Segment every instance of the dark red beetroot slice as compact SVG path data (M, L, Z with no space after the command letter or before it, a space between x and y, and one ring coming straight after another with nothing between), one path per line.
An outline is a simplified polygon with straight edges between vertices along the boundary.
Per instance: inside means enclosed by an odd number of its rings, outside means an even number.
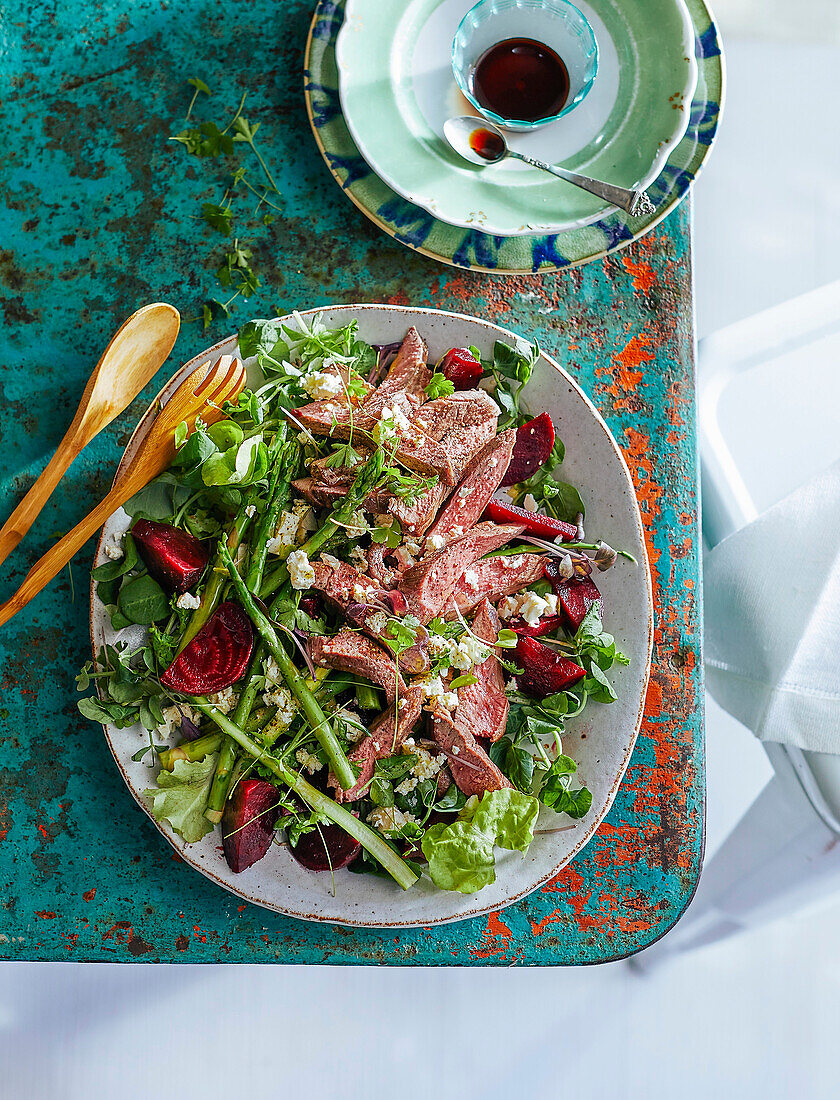
M226 804L222 820L222 833L224 853L229 866L236 873L240 873L263 857L268 850L272 842L281 794L274 785L262 779L240 779L234 788Z
M575 632L579 628L587 612L594 603L599 602L603 609L603 599L595 583L588 577L563 580L556 577L559 567L556 561L552 559L545 566L545 575L551 582L558 599L558 603L567 618L569 627Z
M253 630L250 620L244 610L235 603L228 601L221 604L191 642L161 676L161 683L172 690L190 695L200 695L218 692L238 681L246 670L253 647Z
M302 836L295 847L290 847L291 854L303 866L314 871L336 870L345 867L357 857L361 850L361 845L346 833L337 825L320 825L318 828Z
M537 624L532 626L521 617L516 617L510 620L509 625L517 634L529 637L538 637L552 633L564 624L564 618L558 615L541 618Z
M517 685L521 692L540 698L566 690L582 679L586 675L586 671L569 658L561 656L552 649L532 638L520 636L515 651L514 662L523 668L523 673L517 676Z
M503 486L513 485L525 480L538 470L549 458L555 439L555 431L550 415L546 411L517 429L517 436L512 458L501 484Z
M453 348L445 354L437 368L448 379L453 382L456 390L465 390L473 388L484 372L481 364L467 348Z
M134 524L131 532L136 544L138 552L150 574L164 586L175 593L183 593L199 581L209 561L209 551L204 543L188 532L160 522L141 519Z
M569 523L506 503L494 498L489 501L485 510L485 515L496 523L517 523L525 525L526 533L552 540L572 541L577 535L577 526Z
M319 618L323 612L323 608L319 596L312 594L302 595L299 601L299 608L314 619Z

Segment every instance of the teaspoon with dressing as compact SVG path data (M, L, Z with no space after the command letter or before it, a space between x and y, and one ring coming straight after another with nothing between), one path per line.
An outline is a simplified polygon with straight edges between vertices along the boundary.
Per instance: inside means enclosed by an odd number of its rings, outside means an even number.
M451 147L462 157L473 164L485 167L511 157L547 172L601 198L635 217L653 214L656 208L642 189L628 189L591 178L555 165L551 165L509 148L501 130L486 120L471 116L460 116L446 120L444 127L444 134Z

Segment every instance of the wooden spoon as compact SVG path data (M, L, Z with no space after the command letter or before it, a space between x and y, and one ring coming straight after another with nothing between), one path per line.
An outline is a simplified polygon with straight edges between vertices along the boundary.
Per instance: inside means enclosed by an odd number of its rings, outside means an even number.
M155 303L143 307L128 318L114 335L90 377L73 420L54 455L40 476L0 530L0 565L5 560L27 532L62 477L83 448L106 426L127 407L163 364L173 347L179 331L180 315L173 306L163 303Z
M105 499L54 546L32 567L17 592L0 607L0 625L4 624L18 612L54 578L95 531L120 507L169 466L175 454L174 435L176 427L185 421L191 431L198 416L208 425L224 417L221 407L225 401L234 400L245 386L245 371L240 360L223 355L212 367L208 361L187 376L163 407L139 446L131 462Z

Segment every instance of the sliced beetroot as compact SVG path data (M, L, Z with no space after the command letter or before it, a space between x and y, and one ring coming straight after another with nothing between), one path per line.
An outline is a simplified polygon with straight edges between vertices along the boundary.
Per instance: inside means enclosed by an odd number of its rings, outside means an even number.
M517 686L522 693L541 698L569 689L586 675L585 670L569 658L562 656L546 645L530 637L520 636L514 654L514 662L523 669L522 674L517 676Z
M555 440L555 430L550 415L545 412L518 428L516 441L512 458L501 484L506 487L524 481L537 471L549 459Z
M323 612L323 606L319 596L315 594L307 594L301 596L298 607L313 619L319 619Z
M151 575L161 584L169 590L179 594L185 592L199 581L209 561L209 551L205 544L188 532L161 522L139 519L131 530L139 554Z
M224 854L230 868L236 873L240 873L263 857L271 845L278 814L281 795L277 787L266 780L247 778L237 782L226 804L221 823Z
M545 576L551 581L554 591L558 598L558 605L563 609L569 628L574 632L579 628L586 614L595 602L599 602L603 609L603 599L595 583L589 577L568 579L558 578L559 566L555 559L550 559L545 566Z
M436 369L454 384L456 390L465 390L472 389L484 373L482 365L467 348L453 348L446 353Z
M218 692L238 681L245 672L253 650L254 636L250 619L240 606L230 601L221 604L194 638L161 676L161 683L169 689L189 695L200 695Z
M552 540L572 541L577 535L577 527L573 524L534 512L502 501L494 498L489 501L485 510L485 515L496 523L518 523L524 525L526 533Z
M508 625L518 634L528 637L540 637L554 632L566 623L564 617L557 615L543 617L534 625L530 625L520 616L511 619Z
M361 852L361 845L351 837L339 826L334 825L322 825L300 837L296 846L290 848L292 856L303 866L314 871L336 870L348 866Z

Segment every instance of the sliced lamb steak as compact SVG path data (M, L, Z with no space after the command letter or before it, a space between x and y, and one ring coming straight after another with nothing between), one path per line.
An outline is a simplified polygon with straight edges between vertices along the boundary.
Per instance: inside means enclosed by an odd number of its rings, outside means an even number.
M428 537L437 536L447 541L464 533L477 522L493 494L499 486L510 461L516 440L516 430L509 429L488 441L468 463L461 481L428 533Z
M360 767L360 773L354 786L346 791L340 789L334 776L330 775L329 783L335 790L336 801L345 802L358 798L367 793L368 786L373 776L376 760L387 757L398 752L405 739L412 734L421 717L423 694L419 688L408 687L398 700L399 722L395 731L394 706L388 707L371 725L368 735L360 741L348 756L350 761Z
M517 555L500 556L477 562L461 576L446 605L444 614L447 619L457 618L456 608L462 615L468 613L482 602L485 598L494 603L504 596L515 593L543 577L546 558L542 555L525 553Z
M457 726L470 730L474 736L494 741L504 734L508 717L509 705L505 692L505 683L501 665L492 651L485 661L472 667L471 672L477 681L459 689L455 720ZM489 601L484 600L479 608L472 625L472 632L483 641L495 644L501 624L498 614Z
M473 529L438 552L424 559L404 573L399 586L408 601L409 609L424 625L440 613L461 578L475 561L491 551L499 548L522 532L519 525L498 525L491 523L479 523Z
M400 694L405 691L405 684L392 657L370 639L351 630L343 630L333 637L314 636L309 639L308 648L313 663L319 666L338 670L367 679L384 688L388 705L393 704L398 685Z
M460 705L455 712L455 717L443 710L433 712L432 727L434 739L442 751L446 754L449 766L457 786L466 796L476 795L480 796L486 792L508 788L512 785L477 742L470 729L459 724L457 715Z

